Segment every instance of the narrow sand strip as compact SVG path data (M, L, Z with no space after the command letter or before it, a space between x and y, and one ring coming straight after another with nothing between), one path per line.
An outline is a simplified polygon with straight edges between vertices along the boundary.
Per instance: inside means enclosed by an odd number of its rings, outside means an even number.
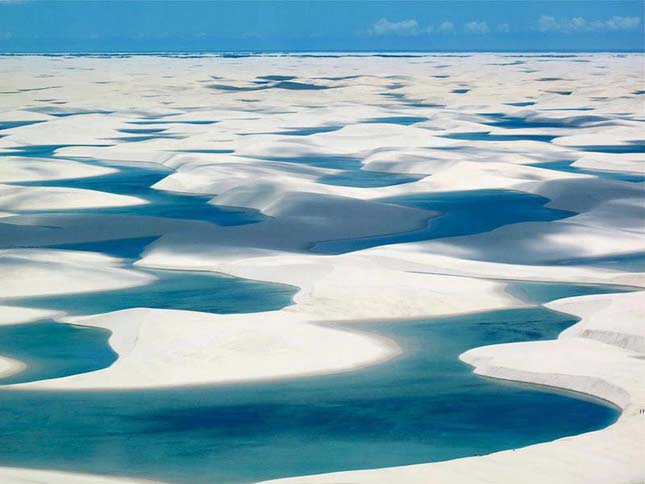
M155 484L155 481L128 478L110 477L106 477L83 474L44 470L37 470L6 467L0 467L0 477L4 484Z

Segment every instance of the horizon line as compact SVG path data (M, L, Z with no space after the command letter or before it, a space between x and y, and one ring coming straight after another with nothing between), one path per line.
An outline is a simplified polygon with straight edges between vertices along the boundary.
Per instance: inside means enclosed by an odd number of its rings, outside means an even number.
M463 54L474 53L494 53L498 54L511 53L543 54L550 53L574 53L578 54L591 53L620 53L645 54L645 49L582 49L578 50L550 49L543 50L539 49L501 49L497 50L487 49L477 50L470 49L438 50L149 50L136 50L130 51L126 50L86 51L79 50L61 51L0 51L0 55L115 55L119 54L140 55L181 54L208 54L212 55L235 54L258 55L271 55L280 54L284 55L321 54L419 54L450 54L459 53Z

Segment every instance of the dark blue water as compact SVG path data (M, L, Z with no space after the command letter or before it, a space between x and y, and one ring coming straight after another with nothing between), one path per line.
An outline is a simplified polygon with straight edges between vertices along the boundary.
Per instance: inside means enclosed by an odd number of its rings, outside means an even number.
M637 183L641 183L645 182L645 172L641 174L615 171L588 169L571 165L576 161L574 160L563 160L559 161L542 163L532 165L532 166L572 173L593 175L602 178Z
M298 82L285 80L287 81L278 81L269 87L275 89L298 90L324 90L334 88L329 86L317 85L312 83Z
M563 107L561 108L543 108L540 110L545 111L592 111L595 109L591 107ZM599 120L603 118L597 117L598 121Z
M267 75L263 76L258 76L259 80L260 79L271 81L286 81L296 79L296 77L295 76L275 75Z
M603 267L611 269L633 272L645 272L645 253L641 252L637 253L634 253L604 257L587 257L561 261L557 262L562 265L589 265L599 267Z
M360 170L348 171L322 177L317 182L330 185L357 187L363 187L367 188L374 187L381 187L408 183L420 180L424 176L414 176L401 174L371 171L359 169Z
M128 120L127 124L140 125L152 125L175 124L183 124L206 125L214 124L218 121L210 120L164 120L151 119L147 120L129 121Z
M159 237L152 236L150 237L142 237L119 239L91 242L71 243L48 246L55 249L79 251L99 252L114 257L133 260L139 259L145 249L145 247L155 241Z
M444 135L440 135L440 137L459 140L480 141L506 141L529 140L544 142L549 142L558 136L533 134L492 134L489 132L463 132L461 133L455 133Z
M191 149L189 150L172 150L175 152L193 153L212 154L229 154L234 152L234 150L220 149Z
M347 170L359 170L362 166L361 161L357 158L341 156L330 156L308 155L302 155L304 156L286 157L262 157L263 160L300 164L324 168Z
M256 86L239 86L220 84L212 84L206 87L217 90L232 92L244 92L257 91L271 89L298 90L313 91L331 89L335 87L329 86L319 85L311 83L299 82L287 80L282 80L284 81L256 83Z
M486 122L487 125L508 129L552 128L575 127L579 127L595 123L606 121L606 119L600 116L596 116L587 114L563 119L531 119L506 115L501 113L486 113L486 116L492 118L493 121Z
M339 125L337 126L322 126L305 128L297 129L291 129L275 133L276 134L286 135L293 136L307 136L313 134L329 132L337 131L344 126Z
M387 363L350 373L262 383L185 388L157 391L49 392L2 392L0 411L0 464L144 477L185 484L218 483L242 483L287 476L438 461L519 447L602 428L617 419L617 410L581 398L478 377L457 356L470 347L516 341L551 339L576 320L569 316L536 307L420 321L351 326L397 340L405 354Z
M505 103L508 105L516 107L525 107L530 106L536 104L536 102L534 101L523 101L525 102L521 102Z
M157 134L146 135L134 136L130 136L118 137L110 138L110 141L121 142L119 143L128 142L139 142L151 140L156 139L179 139L182 137L170 134L159 133Z
M370 171L362 169L362 162L357 158L337 156L303 155L305 156L287 157L263 157L262 160L300 164L322 168L334 169L343 171L335 174L323 176L317 180L320 183L339 186L360 187L381 187L411 182L420 180L423 176L395 173Z
M383 199L378 201L441 212L441 215L431 220L428 227L415 231L358 239L351 239L321 242L312 247L314 252L329 254L339 254L377 246L397 243L418 241L486 232L508 224L530 221L552 221L575 215L574 212L552 209L544 205L549 202L547 198L521 192L502 190L475 190L469 191L421 194Z
M629 144L619 145L604 145L582 146L576 146L570 147L579 150L588 152L609 153L617 153L621 154L630 153L645 153L645 142L634 142Z
M38 120L40 121L0 121L0 131L13 128L39 123L44 121Z
M421 108L442 108L446 106L441 104L422 102L413 101L405 103L409 106Z
M206 221L220 225L237 225L257 222L265 219L260 211L222 207L208 203L212 196L204 196L151 189L153 185L171 173L167 170L148 166L113 166L119 170L111 174L93 177L71 179L15 183L24 186L49 186L97 190L116 194L133 196L147 200L149 204L119 207L107 207L72 210L64 210L64 213L124 214ZM102 166L111 166L103 162Z
M388 117L371 118L362 122L366 123L378 123L391 124L410 125L428 120L429 118L425 117L405 116L392 116Z
M129 129L122 129L116 130L122 133L129 134L153 134L162 133L168 129L166 128L133 128Z
M95 114L112 114L114 111L92 110L65 111L58 111L52 110L44 109L35 112L41 112L53 116L61 118L65 117L69 117L78 115Z
M554 300L573 297L596 294L605 294L621 292L630 292L637 289L627 286L608 286L584 284L574 284L543 282L525 282L527 281L516 282L510 281L505 291L521 300L535 304L543 304Z
M405 100L407 96L403 93L389 92L382 93L382 95L386 97L391 98L398 100L403 101Z
M62 145L31 145L9 148L4 152L0 152L0 156L16 156L27 157L50 158L54 156L56 150L62 148L73 146L81 146L79 145ZM110 146L108 145L81 145L84 146Z

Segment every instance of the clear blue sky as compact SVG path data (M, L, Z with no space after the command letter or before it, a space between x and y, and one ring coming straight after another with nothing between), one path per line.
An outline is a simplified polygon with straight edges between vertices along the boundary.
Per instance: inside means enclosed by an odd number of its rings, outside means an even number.
M334 1L330 0L258 1L176 1L0 0L0 52L137 52L160 51L190 52L201 51L421 51L522 50L591 51L614 50L643 51L643 0L517 1Z

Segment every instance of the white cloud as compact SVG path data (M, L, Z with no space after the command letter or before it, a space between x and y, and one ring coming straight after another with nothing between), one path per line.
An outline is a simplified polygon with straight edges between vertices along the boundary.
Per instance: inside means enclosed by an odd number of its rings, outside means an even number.
M541 31L549 31L560 30L561 27L558 21L554 17L550 16L543 15L538 19L537 24L537 29Z
M450 21L444 21L437 27L436 31L440 33L447 34L453 34L457 31L456 30L454 23Z
M408 36L417 35L419 32L419 27L418 22L414 19L409 19L398 21L390 21L386 18L382 18L374 24L370 30L370 34L379 36L384 35L393 35Z
M604 22L604 24L608 30L634 30L638 29L641 23L641 17L628 17L614 16Z
M554 31L566 33L585 32L616 31L624 31L635 30L639 28L641 24L641 17L628 17L614 16L605 20L598 20L590 21L582 17L567 18L557 19L552 16L542 15L537 22L537 30L544 32Z
M457 34L458 28L456 24L449 20L444 20L437 24L432 24L422 27L416 19L408 19L397 21L391 21L386 18L382 18L376 22L372 26L367 32L369 35L378 36L394 35L401 36L434 35L446 35ZM511 28L508 23L499 24L491 28L486 21L482 20L477 21L473 20L463 25L463 32L470 34L482 35L488 34L494 30L497 32L510 32Z
M486 34L490 32L490 29L486 21L470 21L463 26L466 32L474 34Z

